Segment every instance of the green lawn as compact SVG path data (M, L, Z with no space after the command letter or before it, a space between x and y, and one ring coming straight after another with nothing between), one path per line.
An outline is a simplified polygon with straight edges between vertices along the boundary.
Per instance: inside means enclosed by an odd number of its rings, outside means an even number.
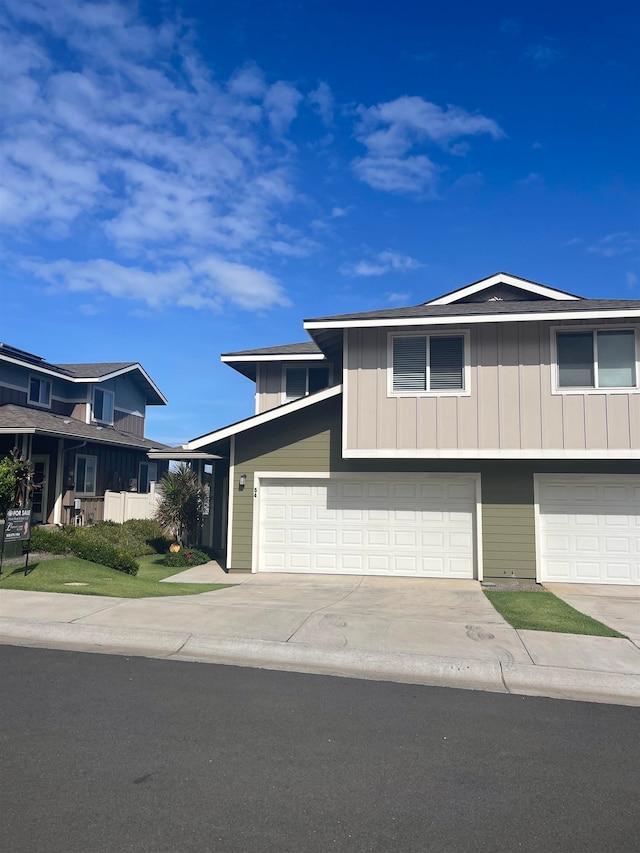
M485 594L495 608L507 622L517 629L522 629L572 634L588 635L620 638L625 636L575 609L548 591L498 591L484 590Z
M158 583L161 579L176 574L178 570L162 565L163 556L158 554L136 558L140 566L138 575L134 577L100 565L74 557L64 557L33 562L29 567L29 573L25 578L23 564L4 566L0 582L0 589L14 589L35 591L72 593L88 595L103 595L126 598L191 595L223 588L233 584ZM67 583L82 583L86 586L66 586Z

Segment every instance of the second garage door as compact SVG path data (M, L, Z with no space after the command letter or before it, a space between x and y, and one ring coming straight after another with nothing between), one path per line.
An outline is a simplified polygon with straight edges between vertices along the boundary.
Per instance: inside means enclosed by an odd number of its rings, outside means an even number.
M261 479L259 491L257 571L467 578L475 576L475 518L476 482L473 477L424 476L416 477L380 477L364 475L352 478L306 479L271 478Z
M600 583L605 584L640 584L640 477L636 475L541 475L538 476L539 518L538 530L539 542L540 580L546 582Z

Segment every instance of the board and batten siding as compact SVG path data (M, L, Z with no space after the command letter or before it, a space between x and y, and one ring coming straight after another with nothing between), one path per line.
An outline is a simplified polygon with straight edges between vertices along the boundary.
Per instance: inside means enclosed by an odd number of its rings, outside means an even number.
M235 460L233 484L232 557L231 569L247 570L251 569L254 491L253 480L255 471L310 472L326 472L330 470L332 428L339 427L339 414L334 401L325 401L309 409L298 412L273 422L237 435L235 441ZM246 475L246 487L240 491L239 481L242 474Z
M388 328L350 329L346 331L345 388L346 422L345 451L390 450L408 451L433 450L640 450L640 392L618 390L552 393L552 329L562 324L545 322L521 322L517 323L484 323L446 327L447 333L470 331L470 394L457 396L429 395L394 396L388 393ZM574 321L561 326L579 328L634 326L631 322L589 323L585 321ZM443 333L443 327L423 327L412 329L412 334Z

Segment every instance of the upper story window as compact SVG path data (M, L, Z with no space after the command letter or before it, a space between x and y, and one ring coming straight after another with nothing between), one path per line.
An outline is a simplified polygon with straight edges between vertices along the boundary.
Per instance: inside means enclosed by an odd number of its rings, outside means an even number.
M98 388L94 389L93 408L93 419L103 423L112 424L114 416L114 396L113 392Z
M284 382L284 395L286 401L291 401L319 391L329 386L330 382L330 368L327 366L306 366L302 367L289 367L285 368Z
M435 393L467 393L469 384L466 353L468 346L467 336L463 333L454 335L400 335L391 337L391 360L392 364L390 388L391 393Z
M43 406L50 407L51 403L51 380L32 376L29 382L29 402L35 404Z
M636 334L635 329L596 329L598 330L556 331L557 374L557 386L559 390L573 388L593 389L636 388L638 376Z

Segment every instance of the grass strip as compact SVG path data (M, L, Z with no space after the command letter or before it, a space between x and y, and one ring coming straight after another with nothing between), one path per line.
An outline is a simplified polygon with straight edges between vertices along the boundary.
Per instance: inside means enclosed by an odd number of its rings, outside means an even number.
M529 592L525 591L501 591L483 590L485 594L495 608L512 627L519 629L620 638L625 636L585 614L578 611L548 591Z
M28 576L24 576L23 566L6 566L0 581L0 590L7 589L89 595L103 595L121 598L136 598L190 595L217 590L234 584L159 583L159 581L176 573L175 569L163 565L161 554L136 558L140 568L137 576L127 575L113 569L75 557L65 557L36 561L30 566ZM87 584L82 586L67 586L68 583Z

